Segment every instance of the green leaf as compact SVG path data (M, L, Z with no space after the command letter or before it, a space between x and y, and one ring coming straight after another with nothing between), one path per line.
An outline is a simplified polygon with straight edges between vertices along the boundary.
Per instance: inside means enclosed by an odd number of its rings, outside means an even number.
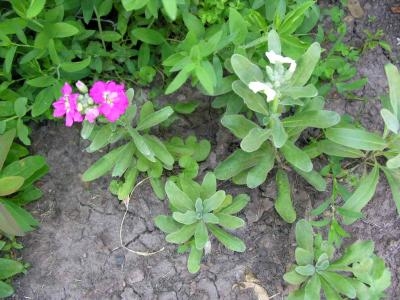
M384 108L380 110L380 113L381 115L387 128L391 131L396 134L399 132L400 125L399 121L395 115L390 111Z
M217 213L216 216L218 217L219 221L219 225L228 229L236 229L245 226L245 222L241 218L224 213Z
M155 154L154 153L147 143L145 138L142 136L135 130L131 128L128 128L128 131L131 136L138 151L145 156L148 160L152 162L156 162Z
M127 145L124 145L114 149L102 157L98 160L87 170L86 170L82 176L82 180L86 182L88 181L92 181L102 176L112 169L119 157L121 150Z
M17 48L17 46L13 46L9 47L6 53L4 58L4 62L3 69L5 74L10 74L12 69L13 62Z
M135 38L141 41L151 45L160 45L165 43L165 39L163 36L160 32L153 29L145 28L136 28L131 31L131 35Z
M17 131L17 135L19 139L20 140L26 145L30 145L31 143L30 139L29 138L29 128L24 124L22 119L20 117L17 121L17 128L16 126Z
M282 94L283 94L290 97L294 99L305 98L310 98L315 97L318 95L318 91L315 87L314 85L310 84L309 85L303 86L290 86L282 89Z
M208 240L208 233L206 225L205 226L204 222L199 222L198 224L197 222L196 230L194 234L195 240L195 244L197 249L200 250L204 248Z
M189 77L191 73L195 68L195 65L193 64L188 64L182 69L170 83L166 89L165 92L166 95L170 94L174 92L182 86L186 81Z
M201 103L197 100L190 100L188 101L180 102L176 103L173 107L174 111L181 114L189 114L193 113L200 104Z
M224 115L221 120L222 125L227 128L237 137L242 139L254 128L258 128L257 124L251 121L242 115L234 114L230 115Z
M230 35L234 45L241 45L246 39L248 32L247 28L247 24L245 20L241 14L235 9L233 8L229 8L229 18L228 22Z
M196 230L197 224L195 223L196 224L186 225L182 226L179 230L169 234L166 237L166 241L170 243L180 244L183 243L187 242L194 234Z
M287 161L294 166L302 171L306 172L310 172L313 168L313 165L310 159L306 153L296 146L291 141L287 141L280 150Z
M7 234L15 236L22 236L24 235L24 231L23 229L16 221L5 205L0 202L0 230L6 233Z
M174 220L181 224L190 225L197 222L197 215L195 211L189 210L184 213L178 212L173 212L172 216Z
M210 212L218 208L223 202L226 196L225 192L223 191L218 191L209 198L203 201L203 207L204 205L203 211L206 212Z
M249 152L253 152L259 149L264 142L268 139L271 133L271 131L266 129L258 128L260 127L256 127L252 129L247 133L247 134L242 140L240 144L240 146L244 151Z
M117 160L112 172L112 177L121 177L130 166L133 159L133 156L136 150L134 144L131 142L129 142L121 149L120 156Z
M36 155L37 156L29 156L17 161L15 161L7 165L2 171L1 175L2 177L11 176L20 176L25 178L25 186L29 179L34 176L36 172L46 166L46 162L44 157Z
M328 128L325 133L327 138L332 141L339 144L352 148L364 150L369 151L382 150L387 147L387 145L384 139L375 133L371 133L361 129L343 128Z
M68 23L64 22L59 22L57 23L53 23L49 24L45 27L45 31L51 39L52 38L64 38L69 37L75 35L79 33L79 29L76 27Z
M32 216L29 212L10 201L6 202L2 201L1 202L3 210L5 210L6 214L2 211L0 215L2 218L1 219L5 216L5 220L1 220L0 221L3 222L5 221L8 222L7 226L12 228L12 231L16 231L17 235L22 235L26 232L34 230L39 224Z
M171 204L172 205L178 210L182 212L186 212L188 210L194 210L194 205L192 200L180 189L178 187L173 181L169 180L168 179L165 186L165 190Z
M319 43L314 42L300 58L297 62L297 67L290 81L290 85L295 86L303 86L307 83L311 76L320 58L321 50Z
M335 125L339 123L340 119L340 115L335 112L331 111L323 110L317 111L305 111L299 112L292 116L285 118L282 122L284 127L306 127L323 128L327 128Z
M25 115L27 111L27 103L28 99L25 97L20 97L22 98L17 98L15 102L14 103L14 110L17 116L20 118L24 116L26 116Z
M154 220L155 225L161 230L166 233L171 233L176 231L180 229L180 227L179 225L172 217L163 215L158 215Z
M245 152L240 149L237 150L226 159L217 166L215 170L215 174L218 180L226 180L231 178L257 165L264 156L265 155L262 150L263 148L259 149L261 150L251 153Z
M57 82L53 77L49 76L40 76L35 78L27 80L26 83L31 86L36 87L47 87L57 83Z
M332 263L330 269L336 270L338 268L345 267L357 262L361 261L367 257L371 256L373 254L374 248L374 243L371 241L358 241L347 247L343 255L337 260Z
M270 144L266 144L262 149L264 153L263 157L259 160L258 164L249 170L246 179L246 185L250 188L254 188L264 183L269 173L273 167L275 162L275 150Z
M226 214L233 214L237 213L243 209L247 204L250 200L250 198L248 195L244 194L239 194L233 199L232 204L231 204L219 212Z
M304 300L311 300L320 299L320 297L321 283L318 275L316 273L307 283L305 287L305 295Z
M270 119L270 123L272 138L275 147L277 148L281 148L287 142L288 136L288 135L284 128L282 123L278 117L273 115Z
M203 179L201 186L201 198L204 199L210 198L210 197L216 193L217 186L216 182L216 178L214 174L211 172L207 172Z
M122 39L122 35L120 33L112 31L102 31L100 34L100 32L96 34L96 37L106 42L116 42L121 40Z
M324 271L320 271L319 274L334 288L337 292L346 296L351 299L355 299L356 297L356 291L352 285L350 280L347 278L333 272Z
M283 279L287 282L293 285L299 285L305 281L308 277L306 276L301 275L297 273L297 272L293 270L293 271L288 272L284 274Z
M123 0L121 1L123 6L126 11L136 10L140 9L145 6L146 6L149 1L150 0Z
M203 216L203 221L206 223L211 224L209 223L213 224L217 224L219 223L219 219L218 218L215 214L211 213L204 213Z
M315 274L315 270L316 271L314 266L310 264L303 266L297 266L295 269L296 272L301 275L306 276L313 276Z
M136 129L140 131L142 130L146 130L159 124L166 120L173 114L173 109L169 106L167 106L163 108L146 116L145 118L141 119L140 120L138 124Z
M305 249L298 247L296 247L295 251L295 255L296 263L299 265L304 265L313 264L314 262L314 254L311 252Z
M208 94L212 94L214 93L214 89L216 85L216 81L215 74L214 72L211 72L204 67L203 64L197 64L195 68L195 74L197 78L201 84Z
M103 126L96 132L92 141L88 148L86 150L87 152L92 153L104 147L109 144L110 139L112 135L112 132L111 125L105 125L107 126Z
M313 253L313 243L314 245L313 231L312 227L310 223L303 219L301 220L297 221L295 231L297 246L301 248L305 249Z
M4 177L0 178L0 196L6 196L14 193L18 191L21 186L23 185L25 180L24 177L18 176L6 176L8 177Z
M286 14L284 19L282 23L280 23L277 27L279 34L291 34L302 24L304 17L305 12L313 5L314 5L314 1L304 1L294 9L292 10L287 14Z
M67 72L77 72L82 70L86 68L90 65L91 61L91 57L90 56L85 59L81 61L77 62L65 62L60 65L61 69Z
M193 245L192 244L188 259L187 264L188 271L193 274L193 273L197 273L200 269L200 265L201 259L203 255L203 249L199 250Z
M275 53L280 55L281 53L281 45L278 33L274 30L270 30L268 34L268 50L270 51L274 51Z
M287 175L282 169L278 169L276 174L277 196L274 206L279 215L283 218L283 220L289 223L293 223L296 219L296 211L294 210L293 203L291 197L291 190L289 180Z
M351 82L340 82L336 83L336 87L338 91L338 93L342 94L346 92L362 89L368 81L368 78L364 78Z
M251 82L256 81L262 82L264 81L264 77L263 73L259 67L246 58L246 57L239 54L234 54L231 58L231 64L233 69L235 73L239 78L242 82L242 83L247 85Z
M390 169L396 169L400 167L400 154L396 155L395 157L391 158L386 162L386 166Z
M124 179L125 179L124 183L118 188L118 192L117 193L118 199L125 202L129 201L131 195L135 187L136 182L138 174L138 170L136 166L131 166L125 173Z
M174 159L172 155L171 155L166 147L159 139L154 136L149 135L145 135L144 138L146 142L152 150L157 158L166 166L172 168L173 162L174 164Z
M379 168L376 164L369 174L361 179L359 185L350 198L346 201L342 207L344 209L350 210L356 212L360 212L364 207L372 198L375 192L379 177ZM344 216L343 220L346 225L354 223L358 219L345 217Z
M31 19L37 16L43 9L46 3L46 0L31 0L30 3L30 4L26 12L26 17L29 19Z
M177 4L176 0L162 0L162 3L164 8L167 15L171 20L175 20L177 16L177 10L178 12Z
M228 233L221 228L215 225L210 224L209 223L208 228L217 239L227 248L233 251L240 252L244 252L246 248L246 247L242 240Z
M343 299L329 283L323 278L321 278L321 283L324 294L327 300L341 300Z
M36 95L32 108L32 117L36 117L42 114L49 109L51 105L55 98L53 92L54 88L52 87L48 87L44 89L43 89Z
M398 170L389 169L381 166L381 169L384 171L386 178L391 190L393 199L396 205L397 211L400 216L400 187L398 183L400 182L400 171Z
M15 260L3 258L0 258L0 280L9 278L15 275L24 271L24 266L19 262Z
M5 298L13 295L14 294L14 290L12 286L8 284L3 281L0 281L0 298Z
M358 158L365 157L365 155L362 151L335 143L329 140L319 140L317 144L318 149L322 152L328 155L346 158Z
M295 167L294 166L295 171L302 177L311 185L318 191L322 191L320 192L326 191L326 181L319 173L314 170L312 170L309 172L305 172Z
M392 107L392 111L395 116L397 116L397 119L400 119L400 74L396 66L392 64L389 64L385 65L385 70L388 81L390 102Z
M0 135L0 170L1 170L3 166L8 154L13 141L16 133L16 131L15 129L11 129L4 133L5 134Z
M266 101L263 96L259 95L261 94L254 93L242 82L238 80L237 80L232 83L232 88L235 93L240 96L248 107L250 109L256 112L260 113L264 115L269 115L269 111L267 106Z

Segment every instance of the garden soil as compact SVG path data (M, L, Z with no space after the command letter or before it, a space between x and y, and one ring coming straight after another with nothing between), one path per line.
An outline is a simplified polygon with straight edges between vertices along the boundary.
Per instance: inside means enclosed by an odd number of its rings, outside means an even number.
M268 181L258 189L250 190L224 182L218 186L234 194L248 192L252 198L251 202L241 215L247 222L247 226L235 232L247 243L246 253L234 253L224 248L213 239L211 251L203 260L200 272L193 275L186 270L187 255L177 254L175 245L166 244L163 233L154 226L153 217L168 212L166 202L159 201L153 194L147 181L137 188L129 203L129 208L121 232L124 245L132 250L147 252L162 251L150 256L141 256L121 247L119 230L126 207L108 192L109 178L103 178L89 184L81 181L81 175L102 153L92 154L85 152L86 142L80 138L78 125L69 129L60 123L51 122L37 128L33 134L33 151L46 157L51 171L39 184L44 192L43 199L31 205L30 209L41 224L39 229L29 234L21 240L25 247L20 254L31 266L27 274L15 280L16 293L13 299L169 299L265 299L265 291L271 298L282 299L290 290L281 278L294 259L294 225L286 224L278 217L273 208L275 186ZM362 47L365 29L372 31L383 29L393 49L392 54L377 48L363 54L358 64L359 76L367 76L370 82L358 96L370 99L364 102L343 100L333 94L328 101L328 108L355 116L368 128L378 130L382 128L379 115L379 96L388 91L383 66L389 62L399 65L400 55L400 14L393 14L389 9L400 1L361 1L364 14L362 18L345 17L349 27L348 43ZM357 239L372 239L375 243L377 253L384 258L392 273L392 285L388 290L388 299L400 299L400 219L396 212L387 183L381 178L375 197L364 210L365 218L348 228L352 235L351 242ZM237 142L218 122L218 113L209 106L211 99L202 97L188 90L175 97L177 101L196 98L201 100L203 104L195 115L179 121L174 125L172 134L191 134L210 139L213 145L210 157L201 167L202 175L227 156ZM307 216L311 208L316 206L327 194L317 194L303 181L292 174L294 184L293 193L299 216ZM246 285L244 281L252 282Z

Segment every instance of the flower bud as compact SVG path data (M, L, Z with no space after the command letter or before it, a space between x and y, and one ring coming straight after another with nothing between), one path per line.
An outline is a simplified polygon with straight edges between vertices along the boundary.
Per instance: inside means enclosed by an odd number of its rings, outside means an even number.
M76 85L77 89L82 93L88 93L88 87L81 81L77 81L75 85Z

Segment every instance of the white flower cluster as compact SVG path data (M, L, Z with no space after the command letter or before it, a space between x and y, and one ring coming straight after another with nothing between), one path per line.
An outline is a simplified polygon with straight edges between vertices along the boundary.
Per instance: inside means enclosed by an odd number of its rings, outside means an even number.
M274 69L269 66L266 67L267 74L271 82L260 82L258 81L250 82L248 86L254 93L263 92L267 97L267 102L273 101L277 97L278 93L277 89L286 81L290 79L295 71L297 66L296 62L292 59L288 57L284 57L278 54L277 54L272 50L265 53L270 63L274 65ZM285 64L289 64L289 68L287 70L282 66Z

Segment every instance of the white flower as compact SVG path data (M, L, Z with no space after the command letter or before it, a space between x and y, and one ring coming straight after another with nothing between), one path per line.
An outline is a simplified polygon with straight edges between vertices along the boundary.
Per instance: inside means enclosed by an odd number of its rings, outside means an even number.
M277 94L277 92L273 89L271 84L270 83L256 82L250 82L248 86L254 93L257 93L261 91L267 96L267 102L273 101L275 98Z
M296 62L291 58L287 57L284 57L278 54L277 54L272 50L270 51L265 53L271 64L275 64L279 63L282 64L290 64L288 71L293 74L297 66Z

